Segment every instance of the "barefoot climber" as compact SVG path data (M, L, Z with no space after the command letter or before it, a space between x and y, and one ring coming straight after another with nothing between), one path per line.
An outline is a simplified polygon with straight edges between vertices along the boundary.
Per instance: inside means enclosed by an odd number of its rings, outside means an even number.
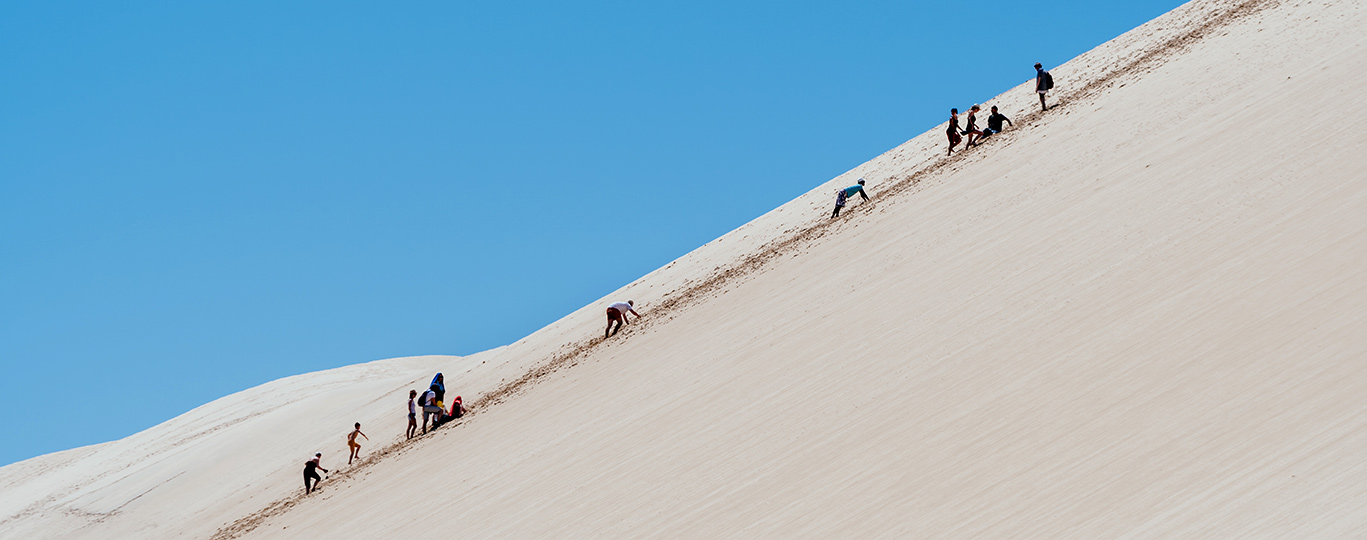
M615 334L626 323L627 319L626 314L630 313L640 318L640 314L634 311L634 302L629 300L625 303L618 302L611 305L607 308L606 313L608 320L607 327L605 330L605 339ZM616 328L612 328L615 321L617 324Z
M313 459L307 461L303 472L306 494L311 493L316 487L322 478L318 475L316 470L321 470L325 473L329 472L327 468L322 468L320 464L321 457L321 453L316 453Z
M364 436L368 442L368 437L360 429L360 423L355 423L355 430L348 435L348 444L351 453L348 462L349 466L353 460L359 456L360 445L356 440L357 435Z

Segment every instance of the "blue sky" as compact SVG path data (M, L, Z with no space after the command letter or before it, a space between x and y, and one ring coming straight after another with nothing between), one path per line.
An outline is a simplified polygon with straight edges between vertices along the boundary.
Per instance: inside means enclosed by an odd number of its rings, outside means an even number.
M127 436L216 398L284 376L378 359L421 354L467 354L510 343L939 123L949 108L983 101L1033 76L1033 62L1054 66L1179 5L1177 1L1089 2L699 2L6 2L0 5L0 397L0 464Z

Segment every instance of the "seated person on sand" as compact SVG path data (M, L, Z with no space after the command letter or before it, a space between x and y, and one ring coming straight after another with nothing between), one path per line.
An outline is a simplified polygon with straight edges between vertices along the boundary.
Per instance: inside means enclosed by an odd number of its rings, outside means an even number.
M608 322L605 332L605 339L616 334L627 321L626 313L630 313L634 315L639 319L641 315L634 311L634 303L631 299L624 303L618 302L610 305L606 311ZM616 328L612 328L615 321L617 324Z
M434 421L434 428L455 420L463 416L468 410L464 407L460 396L456 396L452 403L450 412L443 411L439 418Z
M992 114L988 118L988 128L983 131L983 138L993 134L1001 133L1003 128L1003 121L1010 125L1014 126L1011 120L1004 115L1000 114L996 105L990 108Z

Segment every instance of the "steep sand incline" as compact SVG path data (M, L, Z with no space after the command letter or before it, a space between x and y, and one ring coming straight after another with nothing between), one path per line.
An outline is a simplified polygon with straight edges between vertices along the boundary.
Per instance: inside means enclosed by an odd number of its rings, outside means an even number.
M1201 0L1184 6L1054 70L1065 104L1043 115L1029 114L1035 99L1023 84L995 100L1019 127L957 157L944 159L942 127L918 137L613 294L637 299L650 319L600 344L601 305L591 305L510 346L465 358L437 357L390 360L285 379L215 402L128 439L43 457L0 469L0 538L386 538L436 534L465 538L600 537L1288 538L1367 537L1367 186L1363 174L1367 106L1359 97L1367 68L1367 15L1359 2ZM318 448L336 465L347 424L361 420L382 448L402 430L403 393L438 369L482 406L470 419L335 475L315 497L296 497L300 462ZM876 205L855 205L842 219L827 223L832 187L869 177Z

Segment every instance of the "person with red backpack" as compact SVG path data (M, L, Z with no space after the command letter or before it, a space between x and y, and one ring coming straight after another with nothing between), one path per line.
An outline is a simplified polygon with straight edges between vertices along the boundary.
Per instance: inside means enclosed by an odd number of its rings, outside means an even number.
M451 410L448 416L453 419L462 417L468 411L463 404L461 396L457 396L453 399Z

